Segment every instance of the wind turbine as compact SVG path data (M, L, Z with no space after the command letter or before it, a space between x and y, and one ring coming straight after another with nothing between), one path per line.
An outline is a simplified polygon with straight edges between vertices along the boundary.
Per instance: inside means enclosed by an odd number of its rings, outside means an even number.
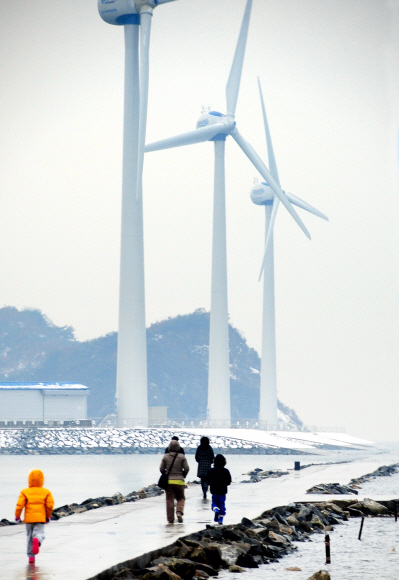
M101 17L107 23L124 27L125 45L125 81L124 104L123 159L121 246L119 311L117 369L117 386L116 393L118 422L132 426L140 421L146 426L148 421L146 329L145 318L144 260L143 229L143 214L141 186L147 114L149 67L149 49L153 8L174 0L98 0L98 9Z
M150 152L209 141L214 141L215 159L212 262L212 278L209 357L208 398L208 417L211 421L220 420L227 423L230 419L230 388L227 289L226 238L225 201L225 140L230 134L270 186L298 224L310 239L309 233L278 184L255 151L239 132L236 125L235 116L252 5L252 0L247 0L243 19L233 61L226 89L227 114L214 111L204 113L199 119L195 130L170 138L147 145L145 151Z
M274 260L273 229L280 201L268 183L262 183L253 185L251 192L251 198L254 203L265 207L265 249L259 279L260 280L263 272L264 285L263 290L263 312L262 335L260 402L259 420L267 423L267 427L277 427L278 422L277 415L276 353L275 328ZM260 81L258 80L268 153L270 171L275 181L280 185L279 177L268 123ZM316 209L299 198L285 191L286 198L293 204L319 217L328 221L327 217Z

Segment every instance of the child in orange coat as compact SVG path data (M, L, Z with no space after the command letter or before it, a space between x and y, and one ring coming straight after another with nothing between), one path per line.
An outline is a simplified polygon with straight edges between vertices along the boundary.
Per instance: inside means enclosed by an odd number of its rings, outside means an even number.
M20 522L20 517L23 509L25 509L24 521L26 525L27 539L27 554L29 558L29 563L35 563L35 555L39 553L39 548L44 539L44 524L49 522L50 520L54 505L54 501L51 492L43 487L44 476L41 470L33 470L29 475L29 488L22 489L17 504L15 514L15 521Z

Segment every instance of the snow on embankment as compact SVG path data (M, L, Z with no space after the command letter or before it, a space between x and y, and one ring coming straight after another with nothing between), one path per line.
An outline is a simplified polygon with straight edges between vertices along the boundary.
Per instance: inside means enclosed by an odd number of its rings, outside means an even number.
M65 454L85 453L89 454L126 453L163 453L168 445L173 435L178 434L181 445L189 453L195 451L203 434L209 436L212 447L218 452L248 454L293 454L310 452L317 448L343 448L354 447L353 442L346 441L342 433L340 441L334 440L332 434L327 437L309 433L273 432L245 429L228 429L188 430L152 429L80 428L73 429L59 428L44 428L42 429L8 429L0 430L0 454ZM356 440L356 445L371 445L370 442Z
M267 431L251 429L214 429L210 428L202 433L210 437L229 437L234 436L234 438L245 440L254 444L259 444L288 449L305 451L317 448L348 448L365 447L374 446L373 442L361 439L342 433L317 433L297 431ZM199 431L187 429L184 431L194 434ZM180 432L176 429L176 433L180 436Z

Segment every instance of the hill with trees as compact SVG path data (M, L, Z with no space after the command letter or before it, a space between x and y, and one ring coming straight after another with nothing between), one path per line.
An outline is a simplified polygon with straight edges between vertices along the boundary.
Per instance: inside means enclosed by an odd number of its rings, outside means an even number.
M13 307L0 308L0 381L74 382L86 385L92 390L87 404L90 417L100 417L114 410L116 375L117 332L113 332L93 340L79 341L75 339L73 327L56 327L41 311L31 309L19 310ZM201 309L190 314L182 315L155 323L147 329L148 375L148 401L150 406L167 406L169 418L205 418L207 405L208 354L209 346L209 313ZM230 346L230 374L232 415L234 419L257 418L259 411L260 373L260 360L256 351L248 346L245 339L231 324L229 328ZM279 408L300 426L301 422L293 411L279 401Z

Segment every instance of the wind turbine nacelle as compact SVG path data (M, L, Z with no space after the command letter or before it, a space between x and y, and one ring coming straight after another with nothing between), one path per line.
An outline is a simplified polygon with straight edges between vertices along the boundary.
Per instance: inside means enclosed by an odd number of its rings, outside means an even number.
M201 115L197 123L196 129L200 128L205 127L219 123L223 122L224 116L224 115L218 112L214 111L210 111L205 113Z
M154 8L160 4L168 3L175 0L98 0L98 6L99 14L105 22L115 25L136 24L140 24L140 9L144 6L149 6L150 8Z
M107 23L115 25L134 24L134 23L139 24L139 14L136 5L135 0L98 0L98 10L101 17Z
M258 183L253 186L251 190L250 196L253 203L257 205L272 205L274 198L274 192L268 184L263 182L264 183Z

